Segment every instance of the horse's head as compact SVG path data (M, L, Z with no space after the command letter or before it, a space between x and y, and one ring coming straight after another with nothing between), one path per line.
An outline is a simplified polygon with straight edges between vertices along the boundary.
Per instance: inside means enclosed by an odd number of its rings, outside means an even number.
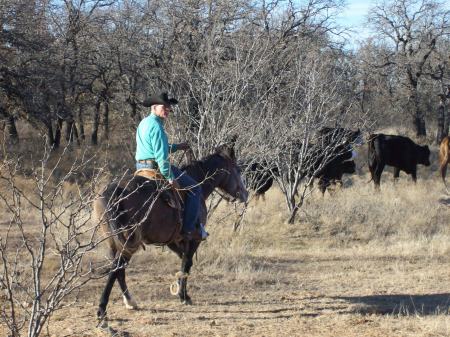
M242 202L246 202L248 198L248 193L242 179L240 169L237 163L233 144L225 144L227 145L222 145L216 148L216 153L221 159L222 163L220 172L218 172L220 179L217 187L224 192L234 198Z

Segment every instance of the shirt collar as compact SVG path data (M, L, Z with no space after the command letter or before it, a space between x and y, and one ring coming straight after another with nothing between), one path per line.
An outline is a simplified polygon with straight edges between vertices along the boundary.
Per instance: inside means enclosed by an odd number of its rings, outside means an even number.
M153 119L159 122L159 123L163 123L163 119L158 116L154 115L156 114L150 113L149 118Z

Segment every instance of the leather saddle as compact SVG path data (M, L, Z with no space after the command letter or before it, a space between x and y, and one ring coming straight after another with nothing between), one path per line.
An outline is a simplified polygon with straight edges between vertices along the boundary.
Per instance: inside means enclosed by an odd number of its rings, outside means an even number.
M184 191L178 191L172 186L163 190L161 195L163 200L172 208L182 211L185 197ZM156 169L149 169L145 168L141 169L135 171L134 175L137 176L143 177L149 180L155 181L160 183L166 181L165 177Z
M187 190L178 190L171 186L170 188L166 188L162 190L161 195L162 199L172 208L179 212L180 218L181 220L184 207L183 207L186 196ZM156 169L143 168L138 170L133 174L136 176L140 176L152 181L155 181L160 184L163 183L167 183L165 177ZM180 220L180 226L174 235L171 241L177 242L186 239L181 234L182 223ZM201 238L195 237L194 240L201 241ZM188 241L193 239L191 237Z

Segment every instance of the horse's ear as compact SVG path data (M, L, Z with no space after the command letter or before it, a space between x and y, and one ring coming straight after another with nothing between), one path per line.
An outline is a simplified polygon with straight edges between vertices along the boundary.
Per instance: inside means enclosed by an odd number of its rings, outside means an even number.
M232 148L233 146L233 149L235 145L238 137L238 135L234 134L230 139L229 143Z
M216 153L217 153L222 156L228 158L233 161L236 161L236 158L234 148L233 146L229 146L228 144L223 144L225 145L218 146L216 149Z
M186 157L187 163L188 165L194 162L195 160L195 156L193 151L190 147L185 153L186 153Z
M232 161L236 161L236 157L234 148L235 146L236 141L238 137L237 135L232 135L226 143L221 145L216 148L216 153L217 153L232 160Z

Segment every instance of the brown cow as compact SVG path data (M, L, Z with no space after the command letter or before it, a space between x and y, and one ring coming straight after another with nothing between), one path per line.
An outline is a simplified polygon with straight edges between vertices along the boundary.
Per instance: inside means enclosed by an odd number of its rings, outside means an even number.
M447 187L445 179L446 175L447 167L450 160L450 136L445 136L447 137L444 137L440 144L439 156L440 168L441 176L444 183L445 187Z

